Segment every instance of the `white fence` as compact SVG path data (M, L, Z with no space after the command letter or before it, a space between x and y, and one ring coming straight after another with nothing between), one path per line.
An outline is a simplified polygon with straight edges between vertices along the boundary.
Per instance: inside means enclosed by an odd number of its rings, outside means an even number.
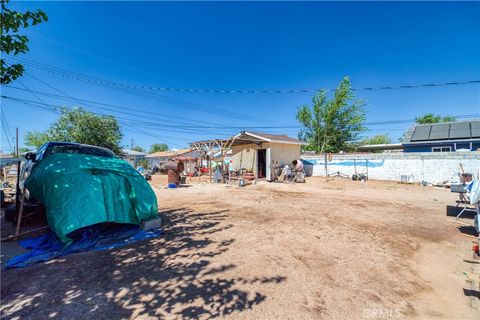
M480 169L480 152L447 152L443 153L388 153L366 154L334 154L331 161L327 161L327 168L329 174L339 173L351 176L356 173L361 174L368 174L369 179L400 181L402 176L407 176L410 181L415 182L419 182L426 181L430 183L437 183L445 181L455 182L459 180L460 165L463 165L464 171L473 174L478 178ZM310 171L312 176L325 176L325 160L323 155L319 155L313 156L303 155L302 159L305 165L308 176Z

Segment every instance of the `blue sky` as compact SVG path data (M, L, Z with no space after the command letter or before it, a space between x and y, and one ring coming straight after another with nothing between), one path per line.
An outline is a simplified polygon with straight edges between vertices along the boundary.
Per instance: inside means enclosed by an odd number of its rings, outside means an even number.
M404 3L396 2L308 2L304 3L242 2L233 3L173 2L11 2L11 6L20 10L41 8L49 15L49 22L25 30L31 41L29 54L19 56L50 66L117 83L158 87L218 89L280 89L333 88L346 75L350 76L353 88L475 80L480 80L480 6L478 2L459 3L437 2ZM125 144L134 143L145 148L155 142L165 142L176 149L192 141L221 137L237 133L236 129L184 129L161 127L153 124L246 127L271 126L296 126L295 114L298 106L310 103L312 94L218 94L162 93L162 97L142 96L59 76L27 65L27 74L11 86L95 101L114 105L110 110L94 108L95 112L109 113L121 117ZM359 91L356 96L367 101L367 122L410 119L429 112L445 115L480 114L480 84L471 85L395 90ZM4 99L1 104L13 137L14 127L19 127L21 139L27 130L44 130L58 117L53 112ZM388 132L395 141L410 124L371 125L365 136ZM3 86L2 94L27 100L38 101L30 92ZM36 94L47 104L68 106L81 105L78 100L72 101ZM296 136L296 128L275 128L262 130ZM2 130L2 151L8 151L7 137ZM242 114L233 118L230 113Z

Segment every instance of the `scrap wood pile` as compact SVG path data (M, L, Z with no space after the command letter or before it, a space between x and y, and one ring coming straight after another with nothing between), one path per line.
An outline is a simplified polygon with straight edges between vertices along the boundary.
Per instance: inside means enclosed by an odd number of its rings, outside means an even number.
M301 162L299 161L297 165L297 163L290 165L278 166L273 169L274 174L271 181L286 183L294 182L299 183L305 183L305 173L303 169L303 165L300 166Z
M1 185L0 187L2 192L1 193L2 198L1 201L1 207L4 208L8 204L12 204L15 200L17 177L18 164L13 164L3 167L1 171Z
M246 180L251 182L251 181L255 180L255 175L252 170L248 170L250 171L245 171L243 175L243 178Z
M243 173L242 178L243 180L243 185L249 185L254 183L255 181L255 175L252 170L248 170ZM241 181L239 181L239 185L241 185L242 183Z
M474 178L474 174L469 172L465 172L464 167L462 163L459 164L460 171L459 171L451 176L450 179L438 181L431 181L434 179L429 180L424 178L421 182L417 179L416 181L414 174L406 175L400 175L400 184L420 184L424 186L428 186L442 188L450 188L455 185L464 184L471 182Z
M477 233L476 237L468 235L468 237L473 237L475 240L473 248L474 253L480 258L479 245L480 247L480 225L479 227L480 219L480 179L473 179L469 176L467 176L467 181L463 181L459 184L451 184L451 192L459 194L459 200L457 200L457 205L453 208L460 211L455 218L452 222L457 223L471 227L470 224L458 221L459 218L466 212L471 212L474 214L473 227ZM447 206L447 215L449 215L449 209Z
M253 171L254 170L241 169L236 171L231 171L225 175L226 181L238 181L239 186L244 186L249 185L254 183L255 179L255 175Z

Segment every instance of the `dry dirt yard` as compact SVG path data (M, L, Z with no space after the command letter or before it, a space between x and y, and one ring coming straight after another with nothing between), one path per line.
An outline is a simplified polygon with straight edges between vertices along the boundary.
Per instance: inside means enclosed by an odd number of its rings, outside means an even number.
M73 255L27 268L2 271L2 315L6 319L189 319L227 318L232 319L480 319L480 300L469 293L463 272L478 273L479 264L472 260L471 240L463 235L445 216L445 205L454 203L456 198L449 190L377 181L363 183L336 179L325 184L323 178L309 178L306 184L276 184L261 183L241 188L235 186L200 184L174 190L156 189L160 182L165 185L164 177L155 176L152 183L159 199L159 208L169 220L163 237L114 250Z

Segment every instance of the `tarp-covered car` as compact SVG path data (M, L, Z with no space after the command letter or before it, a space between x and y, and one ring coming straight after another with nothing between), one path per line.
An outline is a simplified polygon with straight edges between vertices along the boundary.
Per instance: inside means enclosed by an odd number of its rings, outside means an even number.
M53 143L53 145L44 149L48 156L43 156L40 160L35 160L25 184L31 195L45 207L49 225L63 243L68 244L73 240L67 236L72 232L90 225L106 222L137 224L145 220L149 220L158 216L157 202L155 194L145 178L126 162L116 157L110 150L92 146L68 143Z

